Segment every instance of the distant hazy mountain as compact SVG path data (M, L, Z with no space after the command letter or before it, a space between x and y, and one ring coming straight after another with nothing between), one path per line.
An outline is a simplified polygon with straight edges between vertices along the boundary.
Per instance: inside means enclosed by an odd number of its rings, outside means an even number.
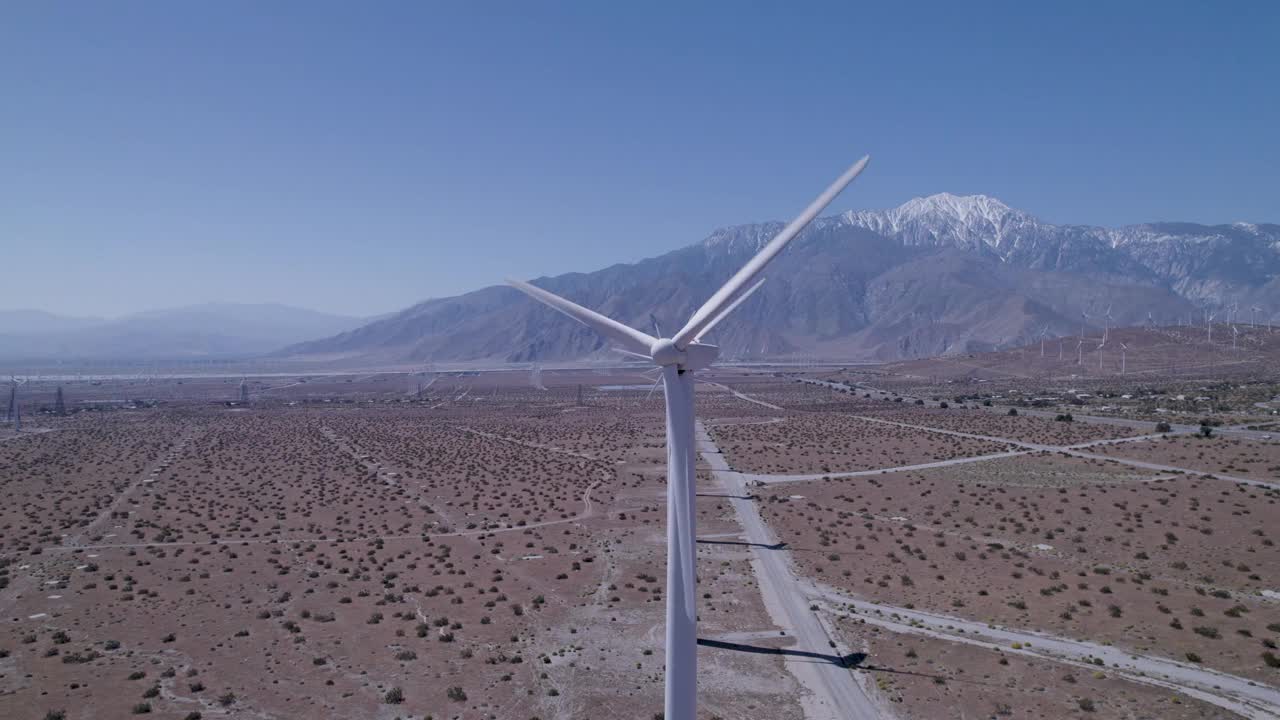
M215 303L140 313L117 319L70 318L32 310L0 311L0 359L75 359L90 358L169 359L243 356L263 353L306 339L341 332L368 322L367 318L344 317L275 304L247 304Z
M1157 223L1114 228L1048 224L989 197L939 194L887 210L852 212L817 220L768 270L766 285L719 328L717 341L728 356L757 357L799 354L885 359L980 350L1031 338L1045 328L1052 334L1078 333L1084 311L1098 328L1109 305L1117 324L1141 324L1149 315L1164 323L1208 307L1239 303L1243 319L1254 304L1280 312L1280 225ZM287 348L287 355L380 362L485 359L520 361L576 358L606 350L603 341L584 328L506 288L490 287L460 296L427 301L348 332ZM649 313L655 312L666 330L682 320L783 225L775 222L723 228L698 244L638 263L536 280L537 284L637 327L649 328Z

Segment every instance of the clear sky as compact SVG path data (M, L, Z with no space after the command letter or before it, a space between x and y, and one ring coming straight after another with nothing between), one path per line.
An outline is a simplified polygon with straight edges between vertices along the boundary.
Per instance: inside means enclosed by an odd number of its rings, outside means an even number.
M279 302L346 314L374 314L491 284L508 275L532 277L631 261L695 242L720 225L790 217L855 157L870 152L873 165L833 209L886 207L938 191L990 194L1049 221L1113 225L1154 220L1280 221L1280 2L615 3L611 2L32 2L0 9L0 308L36 307L60 313L106 315L208 301Z

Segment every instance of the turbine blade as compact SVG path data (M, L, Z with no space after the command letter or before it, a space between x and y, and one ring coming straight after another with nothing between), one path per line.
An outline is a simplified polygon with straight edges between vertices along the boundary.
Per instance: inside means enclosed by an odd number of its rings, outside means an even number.
M651 356L616 347L613 347L609 350L627 356L647 360L651 360Z
M747 287L771 260L792 240L850 183L863 171L869 161L869 156L864 156L841 175L798 216L740 269L736 274L696 311L686 324L673 338L674 344L683 350L718 315L743 288Z
M648 401L657 388L663 381L663 377L658 377L647 394L645 400Z
M513 279L506 279L508 284L533 298L570 317L637 354L642 354L646 359L650 358L651 348L656 339L646 334L526 282Z
M705 336L714 329L715 326L741 304L764 283L765 278L761 277L748 289L740 294L722 311L717 315L700 331L694 341L699 342Z

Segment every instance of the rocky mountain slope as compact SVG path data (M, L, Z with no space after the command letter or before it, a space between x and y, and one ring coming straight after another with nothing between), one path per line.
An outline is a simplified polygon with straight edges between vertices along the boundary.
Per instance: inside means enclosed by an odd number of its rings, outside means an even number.
M938 194L882 211L857 211L819 219L769 267L766 284L718 329L716 339L728 357L751 358L813 355L854 359L893 359L985 350L1025 340L1044 331L1054 334L1078 333L1085 312L1092 327L1100 327L1110 306L1114 324L1141 324L1150 315L1158 322L1170 322L1209 307L1239 306L1242 320L1256 304L1268 314L1280 311L1280 225L1157 223L1114 228L1048 224L990 197ZM505 287L490 287L456 297L430 300L349 332L289 347L280 354L310 358L397 362L473 360L542 361L572 359L608 351L593 333ZM636 327L649 328L651 312L668 333L781 227L781 222L720 228L700 243L634 264L539 279L535 283Z

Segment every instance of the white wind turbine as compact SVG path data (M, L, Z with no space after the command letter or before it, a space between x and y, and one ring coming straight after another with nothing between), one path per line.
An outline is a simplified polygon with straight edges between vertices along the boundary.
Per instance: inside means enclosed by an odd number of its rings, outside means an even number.
M1107 341L1108 337L1110 323L1113 321L1113 317L1111 313L1112 305L1109 304L1104 315L1104 334L1102 340L1103 344Z
M12 423L15 432L20 432L22 427L21 418L20 403L17 390L19 386L25 382L25 380L21 382L11 375L10 387L11 387L8 418Z
M1261 307L1254 305L1256 306L1251 306L1251 317L1250 328L1256 328L1256 316L1259 311L1261 311Z
M1238 327L1232 323L1231 328L1233 333L1232 340L1232 349L1235 350L1237 349L1237 341L1239 333Z
M1082 365L1082 356L1083 338L1079 338L1077 346L1077 366Z
M1212 333L1213 321L1216 317L1216 313L1209 313L1207 316L1207 321L1206 321L1208 336L1207 340L1211 345L1212 341Z
M1127 345L1123 343L1120 343L1121 353L1121 368L1120 372L1123 376L1126 371L1126 357Z
M1048 327L1047 326L1043 326L1039 334L1040 336L1040 357L1043 359L1045 356L1045 341Z
M1103 340L1096 348L1098 352L1099 356L1099 369L1101 373L1103 366L1103 361L1104 357L1103 350L1107 341Z
M1083 339L1085 334L1086 327L1089 319L1089 315L1084 311L1081 312L1082 319L1082 323L1080 335L1080 338Z
M694 517L695 446L694 371L708 367L718 358L719 347L701 342L703 337L759 287L763 279L758 277L764 267L822 211L865 167L870 157L864 157L847 170L705 302L671 338L658 338L630 327L525 282L508 279L509 284L612 340L627 354L649 359L660 368L665 388L668 478L665 714L666 720L694 720L696 716L696 650L695 566L696 556Z

